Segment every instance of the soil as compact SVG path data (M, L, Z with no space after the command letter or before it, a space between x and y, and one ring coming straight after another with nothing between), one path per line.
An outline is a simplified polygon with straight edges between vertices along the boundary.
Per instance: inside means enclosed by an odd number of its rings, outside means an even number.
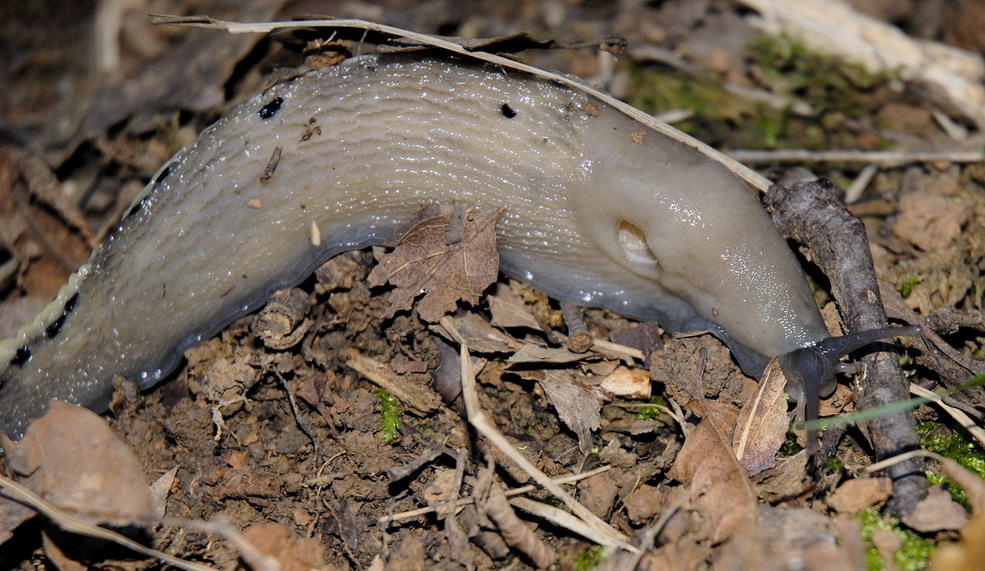
M504 568L706 568L801 563L820 568L850 568L881 558L903 567L928 561L909 552L954 542L980 525L982 477L971 478L965 507L935 486L916 516L889 513L893 483L863 470L876 460L865 423L827 430L828 460L815 476L808 473L804 431L790 432L783 377L761 385L742 374L725 345L709 334L680 336L597 309L571 310L527 285L500 275L477 300L407 310L391 306L401 287L367 278L393 251L383 247L338 256L305 281L186 353L181 368L144 394L121 380L107 419L110 432L59 408L3 460L6 471L70 514L80 514L181 559L219 568L347 569ZM522 59L600 82L615 95L658 114L690 97L701 107L678 125L719 149L760 141L760 148L944 150L982 148L981 130L959 118L946 119L969 132L962 141L944 131L921 92L891 78L874 86L849 84L850 106L831 105L831 91L812 117L712 94L724 83L779 92L766 65L748 45L761 35L748 25L749 9L724 0L688 2L401 2L237 2L167 0L122 3L117 60L101 71L93 62L106 53L95 40L106 28L92 4L51 1L0 7L4 87L0 98L0 339L36 314L116 223L131 199L169 157L230 108L302 62L308 34L241 35L148 25L145 13L204 14L234 20L271 20L311 14L366 18L425 33L494 38L522 31L566 46L620 36L634 48L611 59L596 47L523 51ZM984 371L985 165L942 160L881 167L848 207L864 223L888 314L897 323L930 323L951 349L914 339L899 344L908 380L925 388L953 387ZM597 548L601 537L507 501L502 493L534 482L532 476L464 418L459 348L448 323L467 339L477 374L479 407L536 469L553 478L582 474L565 488L628 543L644 546L642 557ZM0 561L8 568L158 568L167 563L59 530L59 522L6 502ZM916 2L870 15L901 25L905 32L981 53L980 35L962 31L985 27L985 11L970 7L962 19L946 9L937 28L920 21ZM842 329L828 281L800 251L830 332ZM846 188L861 177L866 163L817 161L802 165ZM952 433L957 423L937 408L922 405L913 411L924 437ZM758 398L775 413L752 415L746 460L736 461L743 406ZM822 416L851 412L851 380L844 376L836 393L822 404ZM980 421L985 399L973 389L950 397ZM536 485L522 495L547 510L565 503ZM579 353L568 349L578 332L609 343ZM774 177L790 164L754 165ZM657 63L643 48L664 49L665 63ZM795 89L794 98L815 97L809 88ZM64 438L70 443L56 451L47 443ZM371 49L356 35L350 49ZM83 496L73 486L93 477ZM648 91L656 80L665 93Z

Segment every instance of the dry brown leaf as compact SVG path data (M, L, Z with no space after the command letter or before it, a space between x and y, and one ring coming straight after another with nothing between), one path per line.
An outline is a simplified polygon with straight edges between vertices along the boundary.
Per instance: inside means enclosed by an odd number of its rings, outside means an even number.
M86 409L52 400L48 413L30 425L21 441L4 446L8 453L8 467L17 474L30 475L21 482L51 503L96 523L109 523L125 525L146 521L154 515L151 493L136 459L131 452L116 436L102 417Z
M960 530L967 524L968 515L964 508L952 499L950 495L943 487L938 485L930 488L926 497L918 503L914 509L901 517L901 521L910 528L920 533L928 533L945 530Z
M981 568L982 561L985 561L985 514L978 513L961 532L961 538L960 542L942 544L936 550L931 560L930 569L934 571L973 571Z
M892 488L891 479L882 477L878 478L859 478L846 481L831 495L827 504L836 511L843 514L852 515L856 514L864 508L881 505L889 498Z
M974 211L963 198L942 196L929 190L905 193L900 200L900 214L893 229L897 237L912 244L925 251L939 250L949 245L961 232L962 227L968 222Z
M498 288L497 294L486 297L491 315L491 324L497 327L523 327L543 332L543 329L536 319L526 308L523 304L517 302L514 296L505 292L509 292L508 288Z
M784 442L789 424L787 413L787 400L785 392L787 382L775 358L767 366L755 397L746 403L739 416L738 427L733 437L733 447L741 465L750 477L775 466L777 453Z
M547 370L545 379L541 383L549 400L558 412L560 419L573 431L577 434L579 442L579 449L586 455L590 452L592 444L591 432L600 428L601 416L601 407L604 400L596 390L577 382L573 373L563 370Z
M445 214L424 218L418 221L398 239L394 250L384 256L368 276L368 283L373 287L389 282L397 288L390 293L389 305L384 314L385 318L392 317L397 311L410 309L415 299L423 294L423 298L417 305L417 311L422 320L436 323L440 318L456 309L458 299L474 304L478 302L485 289L498 278L499 259L495 243L495 224L500 212L489 214L468 212L459 239L458 232L450 222L455 219Z
M466 340L470 350L474 353L511 353L521 348L522 344L506 334L492 326L481 316L473 312L464 311L456 313L453 318L456 331ZM455 342L442 326L431 326L430 330L451 342Z
M756 493L722 433L708 417L700 421L696 428L687 438L674 464L668 472L668 476L684 484L689 489L689 507L710 524L709 537L715 544L729 539L736 530L744 530L758 525L759 511Z
M328 569L324 559L324 550L319 542L311 538L305 538L294 536L281 524L270 522L253 525L243 532L244 538L248 541L260 552L276 561L278 568L284 571L307 571L313 569Z

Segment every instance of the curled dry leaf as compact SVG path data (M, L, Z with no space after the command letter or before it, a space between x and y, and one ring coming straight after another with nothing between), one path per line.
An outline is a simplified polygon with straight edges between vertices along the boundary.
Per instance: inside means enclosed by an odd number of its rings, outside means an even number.
M476 304L484 290L498 278L499 258L495 242L495 223L499 213L486 214L470 211L465 217L463 226L460 230L451 223L455 217L447 213L420 218L397 240L395 249L383 257L368 277L368 283L375 287L388 282L397 287L390 295L389 305L384 314L385 319L391 317L398 311L410 309L417 296L425 296L417 305L418 315L426 322L436 322L456 308L458 300Z

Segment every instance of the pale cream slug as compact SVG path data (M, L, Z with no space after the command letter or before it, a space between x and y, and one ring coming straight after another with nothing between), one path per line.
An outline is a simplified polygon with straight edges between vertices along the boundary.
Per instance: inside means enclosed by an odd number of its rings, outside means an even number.
M453 57L363 56L304 74L256 96L213 125L157 172L115 231L67 283L44 313L0 349L0 430L14 438L55 399L104 410L117 375L149 387L174 369L185 349L214 334L236 318L258 307L274 290L297 283L327 259L343 251L382 243L426 203L459 203L485 211L504 210L496 226L503 271L561 300L605 308L632 318L660 321L669 331L710 329L725 340L746 372L759 376L769 356L831 353L817 348L828 335L797 261L745 184L716 162L689 147L658 134L597 99L557 83ZM819 380L811 372L791 393L817 396Z

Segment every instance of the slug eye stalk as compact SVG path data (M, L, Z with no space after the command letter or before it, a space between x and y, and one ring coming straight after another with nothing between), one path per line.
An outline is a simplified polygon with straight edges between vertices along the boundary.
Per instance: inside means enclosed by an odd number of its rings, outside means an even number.
M889 327L865 331L849 335L826 338L814 344L785 354L778 357L779 364L788 382L787 388L793 399L797 401L797 422L817 420L819 413L819 401L821 396L830 394L835 389L835 375L841 368L840 358L850 353L876 341L905 336L922 336L923 330L919 324L905 327ZM818 450L816 429L807 431L807 452L810 459L814 458Z

